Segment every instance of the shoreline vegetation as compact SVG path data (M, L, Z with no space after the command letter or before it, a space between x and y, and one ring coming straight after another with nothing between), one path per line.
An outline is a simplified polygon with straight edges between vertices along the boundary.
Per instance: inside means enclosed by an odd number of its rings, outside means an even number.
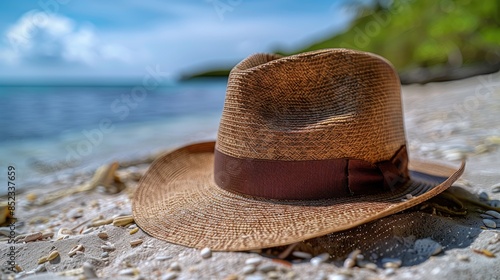
M276 49L271 52L287 56L294 54L326 48L347 48L375 53L388 59L398 70L403 84L436 82L462 79L473 76L493 73L500 70L500 13L500 3L494 0L482 1L480 6L471 1L459 0L451 1L432 1L396 0L387 5L387 1L375 1L370 4L355 1L342 8L355 10L357 17L344 32L325 35L324 39L312 43L307 47L291 51ZM227 78L232 65L223 66L185 72L181 77L180 81L188 81L203 78Z

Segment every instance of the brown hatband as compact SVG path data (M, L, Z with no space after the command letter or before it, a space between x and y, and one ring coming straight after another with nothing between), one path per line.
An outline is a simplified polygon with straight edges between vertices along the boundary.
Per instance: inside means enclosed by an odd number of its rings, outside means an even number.
M408 168L408 157L406 148L404 144L394 155L391 160L383 161L373 164L363 160L355 159L340 159L293 161L265 160L257 159L239 158L227 155L215 149L214 170L214 180L218 186L229 191L247 195L271 199L285 199L289 200L310 199L323 199L356 195L372 194L395 190L409 181Z

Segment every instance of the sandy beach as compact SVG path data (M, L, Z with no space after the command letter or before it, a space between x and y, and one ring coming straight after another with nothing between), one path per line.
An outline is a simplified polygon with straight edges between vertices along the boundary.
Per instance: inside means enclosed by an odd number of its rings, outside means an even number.
M16 194L15 225L15 237L10 235L11 230L8 226L0 228L1 279L255 279L456 279L500 279L500 215L492 209L500 206L500 73L451 82L403 86L403 98L407 139L410 149L410 158L430 159L458 167L462 158L467 161L466 172L451 191L465 200L463 207L438 208L446 204L437 200L350 230L306 241L284 248L265 249L257 252L215 252L188 248L151 238L135 225L132 218L131 201L138 182L154 158L143 158L128 162L108 163L92 174L79 174ZM484 208L480 204L489 205L491 209Z

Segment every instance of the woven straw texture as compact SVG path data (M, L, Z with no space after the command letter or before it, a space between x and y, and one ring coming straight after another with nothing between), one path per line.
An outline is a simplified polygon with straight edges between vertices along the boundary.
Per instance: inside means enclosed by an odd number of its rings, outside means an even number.
M280 160L315 160L339 158L353 158L365 160L373 163L391 158L395 152L405 143L399 79L392 66L384 59L372 54L342 49L316 51L282 58L276 55L258 54L245 59L232 70L228 83L224 108L218 133L217 150L234 157Z
M239 251L284 245L348 229L409 208L431 198L449 187L463 173L463 166L453 174L447 168L439 167L451 177L436 186L436 182L429 182L425 176L419 177L420 173L415 173L412 182L395 192L369 196L356 196L336 199L297 201L283 201L260 199L238 195L219 188L213 181L213 156L214 142L186 146L166 155L154 162L141 182L134 196L133 212L136 223L149 234L157 238L181 245L198 248L209 247L214 250L227 251ZM430 169L436 172L436 166L432 165ZM407 200L407 194L411 194L413 198ZM424 173L429 170L417 170Z
M392 66L385 60L375 55L342 49L330 49L281 58L274 55L254 55L238 64L231 73L228 83L227 94L217 140L217 150L234 157L279 160L315 160L339 158L354 158L374 162L390 159L405 142L399 80ZM415 168L410 181L395 191L375 195L355 196L315 200L272 200L241 195L223 190L214 183L214 141L186 146L165 155L155 161L141 180L133 200L133 212L136 223L145 231L154 237L190 247L209 247L215 250L231 251L246 250L284 245L348 229L404 210L431 198L448 188L463 172L464 164L457 170L433 164L410 162ZM443 177L439 181L425 173ZM234 172L238 172L238 166L234 166Z

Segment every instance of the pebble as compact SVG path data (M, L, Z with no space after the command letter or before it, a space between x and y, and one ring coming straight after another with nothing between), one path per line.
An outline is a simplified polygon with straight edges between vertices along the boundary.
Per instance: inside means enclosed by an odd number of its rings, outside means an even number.
M154 260L162 261L172 259L172 257L170 256L158 256L154 258L156 259Z
M39 273L44 272L48 270L46 269L45 265L41 264L39 264L34 270L35 275L37 273Z
M277 267L275 264L270 263L266 263L259 266L259 270L265 273L272 271L275 271Z
M421 256L426 257L426 258L432 256L439 254L442 250L442 245L437 242L429 238L424 238L426 239L420 239L416 240L414 245L414 249L420 257Z
M172 280L177 278L178 276L179 275L175 272L167 272L166 274L162 275L161 280Z
M113 251L117 249L112 245L103 245L102 244L101 249L109 251Z
M141 239L138 239L130 241L130 245L133 247L139 245L143 243L143 240Z
M292 251L292 256L299 258L305 259L309 259L312 258L312 255L308 253L299 251L294 251L293 253Z
M245 280L266 280L266 278L264 276L260 275L251 275L246 277L245 276Z
M500 219L500 213L496 212L498 211L491 210L489 210L484 213L488 215L489 215L497 219Z
M487 202L489 203L488 204L493 207L497 208L500 207L500 200L491 200Z
M210 248L203 248L200 252L201 257L205 259L207 259L211 257L212 256L212 252Z
M482 191L479 195L479 199L483 201L488 201L489 199L489 197L487 193L483 191L483 193Z
M496 228L496 224L495 221L494 221L490 219L483 219L483 222L486 227L492 228Z
M86 262L84 262L82 267L83 271L83 273L86 279L93 279L98 278L96 273L95 270L94 266L90 263Z
M240 279L237 277L239 276L235 274L232 274L228 275L228 276L223 279L225 280L236 280Z
M256 271L256 267L253 265L245 265L242 270L242 273L245 275L251 274L255 272Z
M120 270L118 274L120 275L129 276L133 276L138 274L138 272L137 268L125 268L127 269Z
M109 253L106 251L107 252L103 252L101 255L101 258L108 258L109 257Z
M458 260L463 261L469 261L469 257L466 255L462 254L458 254L457 257Z
M386 276L390 276L395 274L395 269L393 268L388 268L384 270L384 272Z
M377 267L378 268L376 264L374 263L369 262L365 264L364 263L364 268L374 271L377 271Z
M275 272L276 271L272 271L268 273L267 276L270 279L279 279L280 277L279 273Z
M493 194L494 193L496 193L500 192L500 183L496 184L493 184L495 185L491 186Z
M100 232L96 235L100 238L103 239L107 239L109 236L107 232L105 231L101 231L103 232Z
M333 274L329 275L327 279L330 280L347 280L347 277L343 275L336 274Z
M311 264L316 265L316 266L328 260L330 256L329 255L328 253L323 253L314 257L310 260Z
M179 263L177 262L173 262L169 265L169 269L172 271L181 271L181 267Z
M381 261L383 265L384 268L399 268L401 266L402 262L400 259L392 258L383 258Z
M258 257L252 257L254 258L250 258L245 261L245 264L250 265L260 265L258 264L262 263L262 259Z

